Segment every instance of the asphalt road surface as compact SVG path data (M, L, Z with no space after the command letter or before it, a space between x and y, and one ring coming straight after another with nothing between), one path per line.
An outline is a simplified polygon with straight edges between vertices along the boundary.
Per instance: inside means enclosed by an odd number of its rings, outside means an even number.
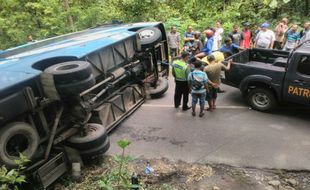
M219 163L242 167L267 168L278 169L301 170L310 170L310 109L291 105L282 105L276 110L271 113L263 113L252 110L245 103L237 89L222 84L222 88L227 92L223 94L219 94L217 109L213 112L207 112L203 118L195 117L191 117L191 110L183 111L180 109L175 109L173 105L174 83L172 79L170 79L168 92L161 99L153 100L148 100L132 115L115 129L110 136L111 142L111 147L108 154L118 154L122 152L117 146L116 142L120 139L126 138L132 142L128 148L127 153L135 157L154 158L160 158L164 157L173 160L181 160L189 162L214 163Z

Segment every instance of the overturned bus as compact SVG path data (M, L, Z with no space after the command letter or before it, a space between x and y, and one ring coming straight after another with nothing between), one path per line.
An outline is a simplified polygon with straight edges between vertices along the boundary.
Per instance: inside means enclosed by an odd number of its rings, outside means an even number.
M147 96L154 98L159 97L167 91L168 87L167 77L169 72L167 40L163 23L137 23L130 24L107 25L31 43L0 52L0 164L10 168L16 167L15 159L17 159L20 152L32 161L27 167L26 172L30 173L40 183L41 187L46 188L65 172L74 160L73 153L77 154L83 158L88 158L106 152L110 146L107 134L112 129L141 105Z

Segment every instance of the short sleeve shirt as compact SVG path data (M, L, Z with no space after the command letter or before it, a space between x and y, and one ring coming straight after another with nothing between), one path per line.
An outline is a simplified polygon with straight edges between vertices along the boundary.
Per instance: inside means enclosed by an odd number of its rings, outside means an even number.
M181 40L180 36L180 33L176 32L177 33L173 33L169 32L167 36L168 40L168 46L171 48L176 48L180 47L178 45L178 42L179 44Z
M242 33L238 32L231 32L229 35L229 36L232 40L233 43L239 46L240 46L241 41L243 40L243 36Z
M257 42L257 46L261 48L268 48L272 42L273 41L275 41L275 35L273 31L269 30L265 31L260 31L257 35L255 39Z
M194 38L194 34L192 31L191 33L186 31L184 34L184 37L187 38ZM194 41L188 41L183 45L191 46L192 45Z
M221 75L221 71L223 70L227 70L227 68L224 64L220 63L216 64L211 64L207 66L204 68L204 72L206 73L209 80L214 83L220 84L221 80L220 79Z
M194 71L188 74L188 82L190 86L194 80L198 81L205 85L206 83L207 85L208 79L208 78L205 72L198 70L194 70ZM192 89L192 93L205 93L206 91L206 90L203 86L202 88L198 90Z

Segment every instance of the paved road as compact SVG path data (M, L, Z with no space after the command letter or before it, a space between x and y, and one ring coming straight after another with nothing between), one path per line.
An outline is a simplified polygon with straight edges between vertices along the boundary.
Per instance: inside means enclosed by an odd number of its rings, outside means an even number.
M110 154L121 153L120 149L116 145L117 140L125 138L132 142L127 152L135 157L156 158L164 157L173 160L180 160L191 162L221 163L236 166L245 167L266 168L289 169L299 170L303 169L310 170L310 109L306 109L294 108L290 105L282 106L272 113L262 113L249 109L242 99L238 90L224 85L221 87L228 92L219 95L218 102L218 109L211 113L209 112L202 118L197 117L193 118L190 111L185 112L179 109L173 108L173 99L174 83L170 80L170 87L168 92L163 98L156 100L149 100L131 116L115 129L111 135L111 147L109 151Z

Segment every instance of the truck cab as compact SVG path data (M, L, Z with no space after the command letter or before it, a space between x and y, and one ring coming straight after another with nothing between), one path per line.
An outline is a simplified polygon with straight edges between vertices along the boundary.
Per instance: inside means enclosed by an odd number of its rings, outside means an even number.
M285 79L283 85L283 99L284 101L288 101L295 102L301 104L305 104L310 105L310 58L309 43L308 43L298 49L298 50L294 51L290 58L288 62L287 71L285 77Z

